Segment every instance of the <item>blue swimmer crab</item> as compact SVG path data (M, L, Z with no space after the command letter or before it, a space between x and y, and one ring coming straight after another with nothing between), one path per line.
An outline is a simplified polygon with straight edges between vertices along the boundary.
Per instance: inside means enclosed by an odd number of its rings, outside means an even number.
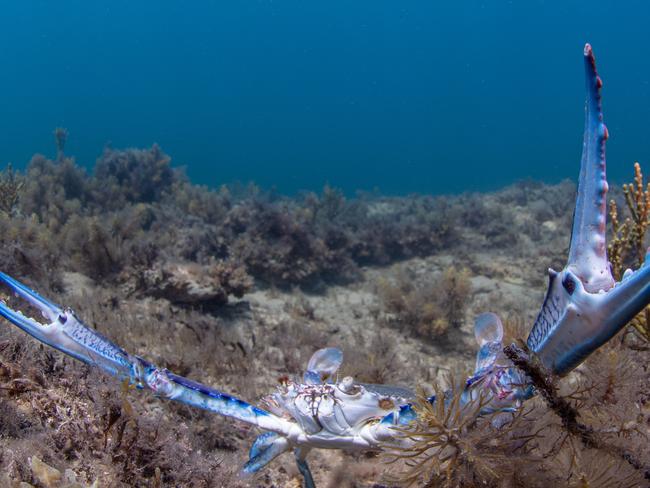
M399 429L415 419L414 392L404 388L359 383L350 377L340 379L335 375L343 360L342 352L335 348L320 349L312 356L301 379L289 380L264 399L260 408L225 393L175 374L127 352L83 323L72 310L58 306L4 273L0 273L0 282L41 313L45 321L34 319L11 307L4 301L0 302L0 315L40 341L72 357L100 368L141 388L148 388L161 397L204 409L254 425L265 431L253 443L243 472L255 473L283 452L292 450L307 487L315 486L305 457L312 448L380 450L397 442ZM585 126L581 166L568 261L562 272L549 270L549 285L543 304L527 340L527 345L551 373L562 376L574 369L589 355L608 341L650 302L650 266L626 272L621 282L614 281L607 258L606 235L606 207L605 142L609 134L603 122L600 93L602 82L597 73L591 46L587 44L584 50L586 85ZM475 372L465 383L461 403L481 397L483 413L515 410L536 393L531 381L505 357L503 351L503 327L497 315L488 312L475 319L475 335L479 344ZM444 400L430 397L430 403Z

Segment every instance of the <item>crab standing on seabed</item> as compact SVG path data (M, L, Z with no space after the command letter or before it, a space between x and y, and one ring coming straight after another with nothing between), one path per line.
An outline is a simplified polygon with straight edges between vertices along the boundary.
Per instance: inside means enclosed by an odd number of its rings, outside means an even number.
M314 485L305 457L311 448L379 450L396 442L399 436L395 426L405 425L416 417L411 404L414 394L407 389L382 385L359 384L349 377L337 380L335 374L342 362L342 352L333 348L321 349L313 355L301 380L287 383L265 399L263 409L160 368L139 357L131 355L82 323L72 310L59 307L7 275L0 273L0 281L42 314L48 323L41 323L0 301L0 314L38 340L82 361L99 367L142 388L149 388L160 396L253 424L266 431L254 442L244 472L253 474L283 452L293 450L307 488ZM580 364L586 357L609 340L650 302L650 265L635 272L628 270L621 282L614 282L606 254L606 210L605 143L608 134L602 119L600 95L601 81L597 74L591 47L586 44L584 52L587 92L585 112L586 116L582 159L568 262L560 273L550 270L549 287L541 310L526 342L548 370L557 375L565 375ZM467 380L461 402L482 397L483 412L514 410L535 392L527 378L503 356L503 329L497 315L489 313L476 318L475 333L480 346L474 375Z

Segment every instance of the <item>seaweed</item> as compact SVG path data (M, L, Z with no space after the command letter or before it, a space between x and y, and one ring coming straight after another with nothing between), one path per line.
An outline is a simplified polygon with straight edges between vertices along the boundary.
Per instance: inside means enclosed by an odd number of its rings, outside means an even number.
M94 174L98 184L96 190L100 197L104 201L107 208L120 208L127 203L147 203L158 201L163 193L171 189L177 177L170 165L171 160L161 149L158 145L154 144L149 150L134 149L120 150L106 149L95 165Z
M41 155L35 155L28 165L24 179L25 183L22 192L19 209L22 215L29 217L33 216L46 226L53 233L58 232L71 216L85 215L89 213L92 202L90 192L90 181L84 170L75 164L74 160L70 158L65 158L57 162L51 161Z
M628 216L621 222L617 203L614 199L610 201L609 211L611 222L611 229L612 237L608 245L608 253L614 277L619 281L624 278L625 270L629 267L638 268L644 265L647 252L647 240L646 235L650 219L650 183L645 185L642 171L639 163L635 163L634 168L635 175L633 184L624 184L622 188ZM650 306L634 318L631 322L632 329L646 342L650 342Z
M481 416L481 411L488 401L487 397L480 397L466 402L462 401L464 382L452 379L451 387L446 389L438 385L434 387L435 402L430 402L427 395L420 391L415 404L417 415L416 420L407 426L398 428L397 444L385 455L390 463L403 462L391 478L407 486L415 485L428 487L495 486L504 479L512 477L520 462L532 463L537 461L529 452L527 445L539 435L539 431L520 432L518 423L526 416L520 411L515 417L497 423L496 416ZM407 441L405 448L399 441Z
M640 449L630 450L628 445L621 445L620 437L633 438L635 435L642 439L647 435L638 426L636 420L628 420L631 412L622 413L616 399L625 380L624 374L632 372L624 358L618 358L610 348L610 363L608 368L604 369L606 378L602 376L603 369L599 369L600 374L592 374L587 376L588 385L579 385L569 396L564 396L559 393L555 378L549 374L531 352L512 344L504 348L504 352L514 365L524 372L538 391L548 407L560 419L562 432L560 448L567 439L577 439L587 450L596 450L612 458L617 463L626 463L636 471L638 476L650 481L650 463L639 456L647 457L648 453ZM584 423L580 418L590 418L595 423L601 423L600 428ZM595 388L603 388L605 393L600 395L592 395ZM617 408L609 411L607 407L613 405ZM576 447L571 445L575 455ZM582 407L582 416L578 409Z
M5 481L0 475L0 483L18 480L38 486L47 486L41 474L73 476L77 486L152 486L217 486L216 479L228 486L245 486L245 482L237 479L235 461L230 460L232 451L241 449L237 432L219 419L178 406L170 410L150 407L160 401L152 397L143 402L142 397L116 381L99 375L93 370L35 345L21 336L7 330L0 332L0 405L4 414L2 422L9 429L0 441L0 471L9 477ZM163 307L151 318L136 315L137 306L120 304L117 310L112 297L99 290L91 297L80 297L78 304L93 322L103 325L102 332L121 335L121 341L130 347L155 333L163 337L183 337L174 341L176 352L187 357L168 355L168 359L180 361L179 370L189 370L197 365L225 368L214 373L220 375L246 371L238 349L232 354L227 353L227 336L220 334L218 328L204 340L206 347L202 347L190 336L183 336L185 322L199 328L207 317L175 312ZM215 344L212 340L219 342L220 362L210 361ZM67 483L55 484L51 477L52 486L68 487Z
M382 306L386 322L390 325L410 332L420 337L432 339L437 339L448 336L452 330L458 330L464 322L467 303L471 289L468 270L448 267L430 283L420 284L403 269L398 272L395 284L391 284L387 279L380 280L378 284L378 293L382 302Z
M328 279L344 280L355 274L356 267L342 247L338 246L325 236L317 234L309 223L307 216L288 204L263 204L258 201L234 208L227 218L223 228L232 240L229 251L234 258L244 263L252 275L265 282L283 286L299 284L309 286Z
M9 216L13 216L18 206L21 192L24 185L23 178L14 171L12 165L8 164L6 168L0 174L0 211Z
M648 415L639 408L640 403L647 404L648 375L631 356L639 353L630 351L623 343L609 345L588 359L571 380L562 382L548 373L529 351L513 344L503 349L508 358L530 378L540 396L514 413L486 413L480 411L488 399L479 397L461 402L465 382L452 379L448 387L435 386L435 402L431 403L428 396L421 391L416 402L417 418L412 424L400 428L400 438L409 441L406 445L398 443L385 455L394 466L387 478L407 485L465 487L529 486L533 487L554 486L583 487L589 486L624 487L646 486L650 475L650 451L647 444L647 429Z
M448 199L421 197L382 199L358 198L349 200L337 189L326 185L320 195L310 194L296 200L274 196L252 188L238 194L224 186L217 191L191 184L180 170L172 168L170 158L155 144L148 150L131 149L123 150L106 149L97 162L93 174L89 175L61 151L55 162L37 154L28 166L24 177L12 172L5 172L17 182L24 181L19 200L11 196L7 204L17 214L34 219L53 235L49 238L62 246L61 263L96 279L115 279L136 261L149 266L159 257L203 263L211 257L240 262L258 282L282 287L301 286L314 290L325 284L352 281L358 278L362 266L381 265L418 256L428 256L451 245L458 235L459 211ZM134 226L146 212L147 222Z
M58 161L62 161L64 157L64 151L68 136L68 130L62 127L58 127L54 130L53 134L55 138L55 142L57 151L57 155L56 160Z

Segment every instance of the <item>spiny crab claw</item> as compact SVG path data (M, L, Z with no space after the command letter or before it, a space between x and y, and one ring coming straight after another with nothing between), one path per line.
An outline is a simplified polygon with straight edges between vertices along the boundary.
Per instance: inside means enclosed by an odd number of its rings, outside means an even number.
M54 322L63 311L61 307L47 300L43 297L23 284L0 271L0 281L6 285L16 295L26 300L30 305L39 310L45 319ZM17 323L13 320L24 321L25 327L30 327L35 320L24 317L21 312L15 312L11 309L2 301L3 306L0 310L0 314L12 322Z
M585 106L585 126L581 166L568 261L561 273L549 269L549 286L542 308L535 322L527 341L529 348L534 351L549 370L558 375L565 375L580 364L586 357L610 339L650 302L650 267L644 266L635 272L628 271L621 282L617 283L612 276L607 256L606 233L606 194L608 190L606 175L605 143L608 137L608 132L603 120L601 97L602 80L598 75L591 46L586 44L584 54L587 95Z
M549 287L543 307L538 316L527 342L530 349L536 353L546 368L559 375L565 375L580 364L588 356L618 333L631 319L645 308L650 301L650 266L646 265L627 276L622 282L616 283L613 288L593 293L587 290L582 280L576 275L566 268L560 273L550 271Z
M39 340L44 343L89 364L96 365L121 378L129 378L134 377L133 367L135 363L128 353L113 344L106 338L81 322L70 308L66 309L49 301L23 284L0 271L0 284L4 284L14 293L16 297L24 299L32 308L37 310L48 323L42 323L36 319L10 307L5 300L0 301L0 314L8 320ZM135 373L136 378L140 373Z

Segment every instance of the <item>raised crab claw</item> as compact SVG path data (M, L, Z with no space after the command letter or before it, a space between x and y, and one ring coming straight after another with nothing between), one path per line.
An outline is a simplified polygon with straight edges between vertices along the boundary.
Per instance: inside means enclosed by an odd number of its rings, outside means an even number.
M382 385L361 384L348 377L340 379L335 375L343 360L341 351L334 348L320 349L313 355L302 378L285 383L263 400L261 408L173 373L127 352L83 323L72 310L60 307L6 274L0 273L0 282L45 317L44 323L10 307L5 301L0 302L0 315L40 341L67 354L166 398L204 409L260 427L264 431L253 444L244 472L253 474L283 452L293 451L307 487L315 486L304 456L313 448L379 450L397 441L398 433L395 427L409 423L416 415L411 405L414 395L409 389ZM600 91L602 83L597 73L591 46L585 45L584 56L587 89L583 151L568 263L561 272L549 271L549 285L544 302L526 343L548 370L557 375L565 375L611 338L650 303L650 266L626 272L622 282L616 282L611 273L606 250L606 207L605 144L608 134L602 117ZM475 373L467 380L462 401L466 402L479 396L486 399L483 412L514 410L534 394L534 389L525 375L515 368L503 354L503 328L496 314L488 313L476 318L475 333L479 345Z

